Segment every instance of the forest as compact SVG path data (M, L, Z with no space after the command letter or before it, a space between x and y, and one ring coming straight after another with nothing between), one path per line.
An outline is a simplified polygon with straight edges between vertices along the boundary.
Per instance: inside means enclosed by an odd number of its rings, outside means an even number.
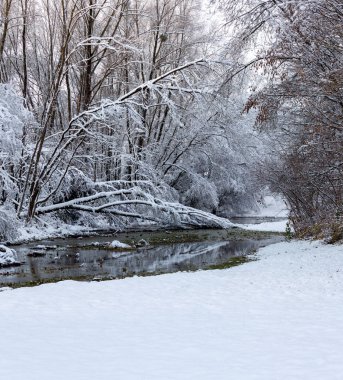
M230 216L240 215L257 208L266 191L282 196L290 211L290 219L298 236L330 237L338 241L343 235L343 0L213 0L208 3L195 0L1 0L0 19L0 239L5 240L15 239L23 227L34 225L43 230L49 226L72 225L94 228L125 228L133 225L204 226L228 226Z

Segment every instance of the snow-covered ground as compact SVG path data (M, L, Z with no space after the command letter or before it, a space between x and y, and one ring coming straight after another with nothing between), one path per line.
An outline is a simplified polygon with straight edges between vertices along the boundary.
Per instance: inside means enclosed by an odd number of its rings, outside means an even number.
M286 219L282 219L284 220L280 220L268 222L264 222L257 224L237 224L238 227L248 230L260 231L281 232L285 232L286 230L288 220Z
M62 237L76 235L90 235L94 229L87 227L76 225L72 226L61 222L57 225L52 224L41 227L37 225L27 226L20 226L18 229L18 237L11 241L17 244L32 241L57 238ZM105 224L104 229L110 227Z
M263 198L263 204L260 209L256 212L245 215L246 217L269 218L275 218L275 221L266 221L261 223L245 224L235 224L240 227L247 230L261 231L280 232L285 232L287 225L289 212L283 199L279 196L274 196L270 195Z
M210 380L342 380L343 374L343 246L325 246L318 242L293 242L271 245L258 252L259 260L226 270L183 273L96 283L63 282L36 287L0 292L0 379L17 380L59 380L63 379L86 380L122 379L127 380L179 380Z

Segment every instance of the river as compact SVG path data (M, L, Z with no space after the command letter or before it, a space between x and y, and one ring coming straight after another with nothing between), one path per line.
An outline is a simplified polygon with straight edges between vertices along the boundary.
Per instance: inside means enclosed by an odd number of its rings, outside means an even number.
M283 240L282 236L266 233L255 233L237 229L230 231L221 230L155 231L137 232L88 237L46 240L14 246L22 266L0 269L0 286L10 286L14 287L38 285L42 283L69 279L91 281L97 281L109 279L120 279L137 275L143 276L177 272L182 271L191 271L211 269L219 269L241 264L252 259L246 255L254 253L258 248ZM131 250L121 251L110 249L107 245L114 240L128 243L135 247Z

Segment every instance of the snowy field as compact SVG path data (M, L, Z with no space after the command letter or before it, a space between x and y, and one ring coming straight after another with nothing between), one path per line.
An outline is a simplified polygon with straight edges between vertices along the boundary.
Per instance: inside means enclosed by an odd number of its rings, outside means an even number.
M317 242L292 242L273 245L262 249L259 253L260 260L227 270L184 273L97 283L66 282L0 292L0 379L13 380L101 380L105 379L146 380L208 379L260 380L342 380L343 374L343 246L324 246Z

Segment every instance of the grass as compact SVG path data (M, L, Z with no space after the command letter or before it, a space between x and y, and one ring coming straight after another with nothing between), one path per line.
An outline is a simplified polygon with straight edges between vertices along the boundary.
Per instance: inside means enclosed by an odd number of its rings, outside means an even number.
M227 269L257 260L257 259L250 256L241 256L237 257L230 258L227 262L220 264L208 266L205 270L222 270Z

